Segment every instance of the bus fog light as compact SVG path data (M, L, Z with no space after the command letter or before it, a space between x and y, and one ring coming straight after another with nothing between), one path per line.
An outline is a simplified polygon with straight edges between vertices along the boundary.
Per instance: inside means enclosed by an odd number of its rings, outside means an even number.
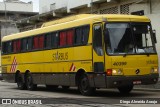
M118 74L122 74L122 72L120 68L118 71Z

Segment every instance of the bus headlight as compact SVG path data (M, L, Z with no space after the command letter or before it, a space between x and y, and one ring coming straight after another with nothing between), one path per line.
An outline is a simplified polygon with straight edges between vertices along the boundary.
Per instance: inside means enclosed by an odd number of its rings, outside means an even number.
M117 74L117 72L114 68L112 71L113 74Z
M151 73L158 73L158 69L156 68L151 68Z
M122 75L123 74L121 69L113 69L112 71L112 75Z

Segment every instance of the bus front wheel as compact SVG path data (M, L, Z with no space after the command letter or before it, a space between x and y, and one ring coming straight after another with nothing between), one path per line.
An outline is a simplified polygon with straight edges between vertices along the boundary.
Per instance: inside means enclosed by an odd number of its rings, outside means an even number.
M18 89L22 90L26 88L26 86L24 82L23 81L22 75L19 73L17 76L17 85Z
M82 75L80 78L78 86L78 88L82 95L89 96L93 94L95 90L95 88L91 87L90 86L89 81L87 75Z
M130 93L133 88L133 85L125 85L127 86L122 86L118 87L119 92L123 94L127 94Z
M31 74L29 72L27 75L26 81L27 89L33 91L31 90L35 90L37 87L37 85L33 83L33 79Z

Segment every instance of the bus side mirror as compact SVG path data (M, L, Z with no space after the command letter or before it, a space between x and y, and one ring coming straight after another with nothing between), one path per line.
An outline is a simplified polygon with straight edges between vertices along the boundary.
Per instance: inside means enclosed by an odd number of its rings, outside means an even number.
M156 35L156 31L154 29L153 32L153 38L155 43L157 43Z

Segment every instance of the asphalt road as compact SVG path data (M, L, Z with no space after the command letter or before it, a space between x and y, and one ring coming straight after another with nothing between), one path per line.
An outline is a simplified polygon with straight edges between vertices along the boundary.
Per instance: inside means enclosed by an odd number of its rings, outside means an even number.
M1 104L0 107L140 107L138 106L144 107L148 106L149 107L160 107L160 90L139 90L135 89L128 95L123 95L118 92L118 90L114 89L100 89L96 91L95 95L89 97L83 96L78 92L76 88L71 88L68 90L62 90L62 87L57 90L47 90L44 85L40 85L36 91L21 90L17 89L17 85L14 83L9 83L2 81L0 81L0 98L1 102L5 99L12 99L12 103L11 105L7 104ZM22 102L27 100L31 101L37 101L38 104L31 104ZM18 103L14 101L19 101L17 100L21 100L22 101ZM41 105L41 99L43 103ZM44 102L48 102L45 105ZM140 103L142 104L136 104L138 103L136 102ZM159 103L159 104L153 104L155 103ZM18 99L15 98L20 98Z

